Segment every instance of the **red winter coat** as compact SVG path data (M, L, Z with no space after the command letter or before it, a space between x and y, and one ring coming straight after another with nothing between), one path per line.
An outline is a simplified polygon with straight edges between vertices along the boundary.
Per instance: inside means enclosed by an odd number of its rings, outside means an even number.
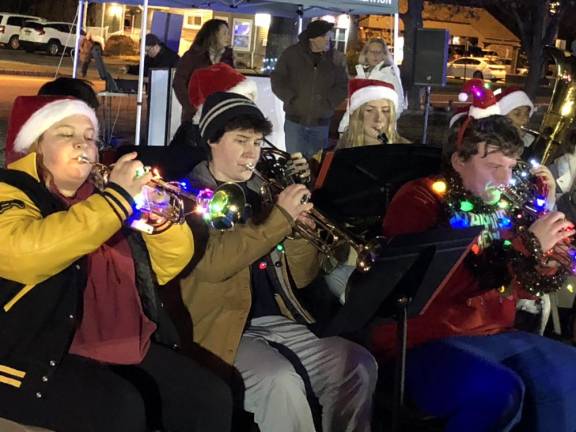
M425 342L449 336L478 335L489 335L511 330L514 324L516 301L520 294L525 298L526 292L519 290L513 291L511 295L504 297L498 291L499 285L489 290L480 290L479 281L466 264L462 263L455 271L444 287L438 294L424 314L409 320L408 331L408 346L412 347ZM437 179L425 178L408 183L398 191L390 205L383 223L383 234L387 236L421 232L448 223L445 219L442 200L433 193L430 186ZM396 326L389 324L384 324L375 328L372 336L375 353L387 356L394 347ZM522 250L523 246L517 238L512 243L514 248Z

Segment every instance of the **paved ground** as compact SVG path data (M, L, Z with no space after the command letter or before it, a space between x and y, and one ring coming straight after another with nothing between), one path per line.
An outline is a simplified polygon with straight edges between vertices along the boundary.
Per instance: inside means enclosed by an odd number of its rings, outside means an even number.
M23 75L53 77L61 75L66 76L72 76L72 59L69 55L61 56L51 56L40 52L28 53L22 50L15 51L10 49L0 47L0 74L19 74ZM133 56L127 57L111 57L107 56L103 58L109 70L114 77L121 76L120 67L127 64L134 64L138 62L138 58ZM98 75L92 61L88 74L87 79L93 80L98 79Z

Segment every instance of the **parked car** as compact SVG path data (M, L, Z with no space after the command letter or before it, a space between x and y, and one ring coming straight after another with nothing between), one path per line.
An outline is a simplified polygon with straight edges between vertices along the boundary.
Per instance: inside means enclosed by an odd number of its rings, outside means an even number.
M506 74L506 65L497 63L483 58L466 57L462 57L448 63L447 68L447 77L471 79L475 71L479 71L483 73L484 79L494 81L505 80Z
M29 21L44 21L40 17L16 14L4 12L0 12L0 44L6 45L13 49L20 49L19 38L19 32L24 22Z
M76 27L73 23L57 22L38 22L26 21L20 31L20 42L22 46L26 51L30 52L38 50L46 51L51 55L56 55L64 51L71 54L75 46L76 32ZM102 50L104 47L104 43L101 37L92 37L97 47ZM84 37L87 33L81 29L81 36Z

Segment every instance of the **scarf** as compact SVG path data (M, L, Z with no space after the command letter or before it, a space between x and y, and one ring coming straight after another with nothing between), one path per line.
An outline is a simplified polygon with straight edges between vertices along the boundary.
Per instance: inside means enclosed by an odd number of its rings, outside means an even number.
M143 311L136 284L134 263L130 246L126 237L119 231L87 257L88 280L84 293L82 317L68 352L105 363L116 364L139 364L149 350L150 338L156 328L155 324L147 318ZM94 191L94 186L86 181L73 197L65 197L56 191L52 192L69 206L79 203L89 197Z

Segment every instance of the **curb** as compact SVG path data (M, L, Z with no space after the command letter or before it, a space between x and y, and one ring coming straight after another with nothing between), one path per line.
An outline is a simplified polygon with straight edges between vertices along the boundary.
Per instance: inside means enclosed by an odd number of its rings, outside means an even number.
M26 71L18 70L0 69L0 74L3 75L32 76L43 77L53 78L56 74L46 71ZM69 76L65 74L64 74L60 74L57 76Z

